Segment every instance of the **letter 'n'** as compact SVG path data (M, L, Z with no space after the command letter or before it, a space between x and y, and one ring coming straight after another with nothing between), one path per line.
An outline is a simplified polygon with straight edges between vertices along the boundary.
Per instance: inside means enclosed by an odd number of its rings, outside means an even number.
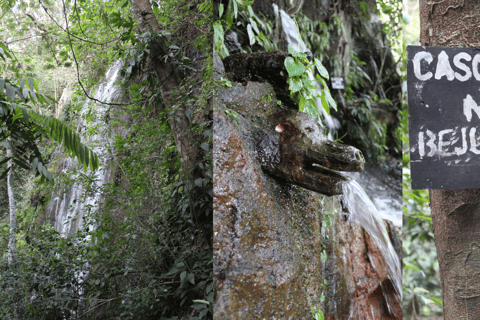
M473 99L470 94L467 94L467 96L463 101L463 107L464 115L465 115L468 122L471 122L472 116L472 110L476 112L477 115L480 119L480 106L478 106L476 102Z

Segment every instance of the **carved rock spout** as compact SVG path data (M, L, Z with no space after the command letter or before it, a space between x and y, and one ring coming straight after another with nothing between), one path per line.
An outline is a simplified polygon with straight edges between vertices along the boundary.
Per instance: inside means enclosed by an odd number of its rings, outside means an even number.
M225 100L229 102L229 107L249 118L254 119L255 152L263 170L271 176L325 195L337 195L342 193L342 182L350 179L335 171L354 171L359 172L363 170L365 161L361 151L353 147L344 145L328 140L321 132L315 121L308 115L300 111L288 94L288 85L286 81L287 72L284 66L284 60L288 54L281 52L271 52L260 54L238 54L230 56L225 59L225 69L230 79L243 83L234 86L224 94ZM273 86L274 93L266 89L262 91L258 82L267 82ZM250 101L256 93L258 102L246 106L244 101ZM275 102L277 98L281 100L281 107L274 103L267 104L267 100Z
M308 115L302 112L290 110L281 110L269 119L270 123L260 135L257 144L257 150L258 158L262 165L263 170L270 175L280 179L329 196L342 194L342 182L350 179L333 170L359 172L363 170L365 161L361 151L351 146L344 145L328 140L320 131L315 121Z

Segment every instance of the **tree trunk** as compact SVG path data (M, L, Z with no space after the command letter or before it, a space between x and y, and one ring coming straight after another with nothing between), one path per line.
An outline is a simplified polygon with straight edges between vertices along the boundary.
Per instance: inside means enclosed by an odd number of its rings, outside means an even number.
M430 198L434 232L442 284L444 316L446 320L467 319L480 319L480 189L459 189L455 190L430 190ZM473 0L456 0L434 1L420 0L421 44L427 46L458 47L458 46L478 48L480 39L477 34L480 20L480 2Z
M182 157L182 168L187 171L192 168L198 161L198 147L194 136L190 129L189 120L185 113L185 107L180 104L175 104L172 93L180 88L180 79L177 78L173 65L168 58L166 62L163 57L168 53L164 38L159 35L156 45L158 46L157 57L152 57L153 64L161 85L161 91L162 97L167 108L177 108L174 115L170 117L170 123L174 136L175 143L178 151ZM162 30L152 10L149 0L130 0L131 7L141 31L149 31L156 34Z
M202 228L210 246L212 242L212 218L211 213L201 215L202 209L195 213L197 200L202 194L200 188L193 182L199 178L208 176L196 166L200 160L199 145L196 137L190 128L190 121L186 114L187 106L182 100L187 100L184 96L179 99L174 97L175 93L180 93L182 79L176 74L173 61L169 58L165 61L165 57L168 53L168 49L166 45L166 39L159 32L162 30L154 14L149 0L129 0L131 7L141 32L149 31L153 34L156 34L156 42L152 46L156 50L152 50L151 61L159 79L161 93L163 101L167 109L173 110L169 121L173 134L175 143L178 151L182 159L182 167L188 178L191 188L186 188L189 197L190 205L192 212L192 220L196 221Z
M9 233L8 254L8 265L10 266L14 263L15 257L16 235L16 213L15 206L14 195L11 183L11 175L13 168L13 162L11 158L7 164L8 173L7 174L7 189L9 205L10 225ZM12 149L6 149L6 154L7 158L12 157ZM3 77L6 78L7 76L7 69L5 68L3 72ZM6 66L8 61L5 57L5 64ZM11 138L6 138L9 140ZM2 26L4 25L2 22Z
M8 265L10 266L14 263L15 257L16 232L16 211L15 206L14 195L11 183L11 175L13 168L13 161L10 159L8 162L7 185L9 203L10 225L10 230L8 248ZM9 149L7 149L7 158L12 156L12 151Z

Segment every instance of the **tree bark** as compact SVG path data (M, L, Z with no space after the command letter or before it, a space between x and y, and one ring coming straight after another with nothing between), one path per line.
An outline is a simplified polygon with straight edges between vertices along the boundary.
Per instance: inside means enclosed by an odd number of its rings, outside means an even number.
M10 159L8 162L7 185L9 204L10 226L9 232L8 255L8 265L10 266L14 264L15 257L16 235L16 211L14 197L13 189L11 183L11 175L13 168L13 161ZM7 149L7 158L12 156L12 151L9 149Z
M455 190L430 190L430 203L442 285L444 316L446 320L467 319L480 319L480 189L457 189ZM473 0L452 0L436 1L420 0L420 18L421 30L420 41L423 46L459 47L457 46L480 48L478 33L480 20L480 2Z
M189 120L185 113L185 107L181 104L176 104L172 95L180 86L180 79L177 78L173 65L169 59L166 62L163 56L168 53L164 37L159 35L156 44L158 46L157 57L152 57L153 64L161 85L161 91L162 97L167 108L176 108L174 115L170 117L170 123L174 136L174 140L178 151L182 157L182 168L187 171L192 168L198 161L198 147L194 136L190 129L190 125ZM131 7L141 31L148 31L155 33L162 31L155 16L148 0L130 0Z
M154 50L151 51L151 61L159 79L161 95L166 108L172 110L169 121L173 134L175 143L178 151L182 159L182 168L187 175L190 182L191 188L186 188L189 198L192 215L192 220L196 221L202 228L210 246L212 242L212 236L213 222L211 212L206 215L201 213L202 209L196 212L195 204L203 193L201 189L193 182L199 178L208 176L196 166L200 160L199 148L195 134L190 130L190 121L186 114L188 105L179 100L187 100L184 96L179 99L173 96L181 90L182 78L176 74L173 61L169 58L165 60L165 57L168 53L165 37L161 34L162 30L154 14L149 0L129 0L133 12L141 32L149 31L156 36L156 42L153 44Z

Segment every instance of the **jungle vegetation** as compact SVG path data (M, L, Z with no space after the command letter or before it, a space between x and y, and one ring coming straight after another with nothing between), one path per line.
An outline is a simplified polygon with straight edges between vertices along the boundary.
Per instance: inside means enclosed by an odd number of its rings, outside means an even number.
M179 319L185 317L196 319L211 319L213 298L211 233L212 189L211 161L212 137L209 100L213 90L211 55L212 4L208 1L160 1L124 0L101 1L79 0L44 0L40 1L4 0L0 3L1 61L0 59L1 107L12 112L0 119L2 146L0 153L2 171L11 173L10 185L16 209L17 222L13 232L16 240L15 259L9 262L7 256L10 228L6 178L0 179L0 248L3 252L0 262L0 319ZM111 148L113 156L109 164L112 175L111 183L99 187L93 178L98 165L96 155L82 145L74 135L82 106L103 103L92 96L96 86L117 59L124 61L120 86L125 90L122 101L109 105L109 114L103 121L112 127L129 127L128 135L117 135ZM83 183L85 193L103 193L102 204L89 212L82 228L72 234L60 234L53 229L50 217L45 215L45 207L56 190L65 190L74 183L73 176ZM77 157L80 163L70 172L63 174L56 164L68 156ZM12 149L16 152L10 169L7 152ZM62 92L73 93L66 101L59 103ZM15 133L20 127L28 134L21 136ZM8 149L7 137L16 138ZM18 104L18 109L7 109L13 103ZM93 134L97 128L91 126L88 133ZM93 220L97 228L88 228ZM50 125L41 119L51 119Z

